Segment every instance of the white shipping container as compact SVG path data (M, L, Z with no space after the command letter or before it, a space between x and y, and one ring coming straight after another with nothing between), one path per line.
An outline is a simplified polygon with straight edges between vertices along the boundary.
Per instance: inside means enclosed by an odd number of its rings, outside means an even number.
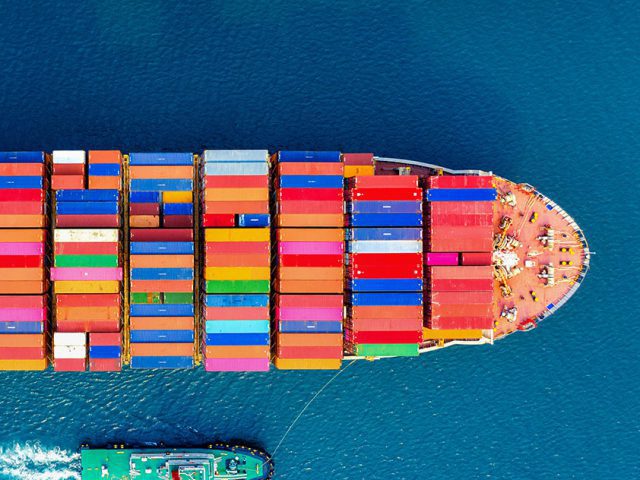
M54 229L54 242L118 242L119 238L119 233L118 229Z
M54 332L54 346L86 346L87 341L87 337L86 333L82 332Z
M269 154L267 150L204 150L204 159L205 163L214 162L267 162Z
M422 253L423 249L423 242L418 240L367 240L363 241L348 241L348 252L355 253L383 253L387 254L400 253Z
M204 169L205 171L205 175L212 176L241 175L268 175L269 167L268 163L244 162L213 162L211 163L206 163Z
M85 151L79 150L54 150L52 153L52 160L54 164L84 164L86 156Z
M56 345L54 348L54 359L84 359L87 355L87 351L86 346L60 345Z

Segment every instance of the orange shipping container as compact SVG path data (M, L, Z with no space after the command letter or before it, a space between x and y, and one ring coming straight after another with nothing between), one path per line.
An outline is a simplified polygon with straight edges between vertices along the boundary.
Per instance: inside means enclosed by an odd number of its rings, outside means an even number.
M281 346L342 346L343 342L343 334L327 334L323 333L317 334L312 334L302 333L304 334L279 333L277 336L277 344Z
M278 271L278 278L281 280L313 280L324 281L324 280L339 281L342 285L342 282L344 275L343 269L339 267L280 267Z
M146 215L132 215L129 219L131 229L132 228L152 228L160 226L160 217L152 215L144 216Z
M344 230L336 228L334 229L322 229L306 228L304 229L285 229L277 231L277 240L281 242L290 241L301 241L306 242L310 241L319 242L344 242Z
M282 293L343 293L343 279L340 280L276 280L276 291Z
M418 319L423 317L423 310L421 306L386 306L382 307L378 306L351 306L351 318L372 319L388 319L399 318Z
M173 166L169 167L163 166L130 166L129 169L131 179L192 179L194 171L192 166Z
M207 254L205 260L205 266L208 267L257 267L266 267L270 266L270 259L269 255L265 253L266 254L244 254L240 255L216 254Z
M111 321L120 319L121 313L119 306L109 307L105 306L77 307L66 307L57 305L56 310L56 318L59 320L105 320Z
M46 217L43 215L0 215L0 228L24 227L29 228L35 228L44 227L46 224Z
M269 346L206 346L205 353L206 358L263 358L269 356Z
M0 164L0 176L43 176L44 172L44 164L28 163L8 163L6 164Z
M194 255L130 255L130 268L193 268L194 264Z
M88 164L122 164L122 155L120 151L116 150L92 150L88 152Z
M85 189L84 175L52 175L51 180L51 189L54 190L77 189Z
M278 175L328 175L339 176L343 175L343 163L334 162L287 162L278 164Z
M44 347L44 335L40 334L10 334L4 335L0 334L0 348L19 347Z
M4 229L0 231L0 242L41 242L45 240L46 236L46 231L41 229Z
M122 186L121 181L121 177L117 176L88 176L88 185L89 189L106 189L121 190Z
M5 281L44 281L44 268L40 267L41 268L0 268L0 278Z
M341 214L281 214L277 216L276 221L277 226L282 227L342 227L344 224L344 216Z
M130 292L175 292L182 293L193 292L193 280L132 280L130 284L131 285Z
M447 305L432 305L431 310L431 317L483 317L492 315L492 304L462 304L456 305L449 304Z
M269 201L210 201L205 203L204 210L204 214L221 214L264 213L269 213Z
M193 356L194 345L191 343L130 343L130 351L132 356Z
M190 330L194 328L194 317L130 317L130 326L131 330Z
M45 292L45 281L24 281L0 280L0 294L40 294Z
M206 188L204 196L205 202L218 201L251 201L266 202L269 198L269 192L268 188Z

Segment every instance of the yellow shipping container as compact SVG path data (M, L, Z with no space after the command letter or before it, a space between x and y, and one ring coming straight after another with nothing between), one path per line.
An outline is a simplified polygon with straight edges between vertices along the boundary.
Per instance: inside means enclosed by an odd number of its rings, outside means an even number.
M103 293L120 293L120 281L54 281L54 293L59 294L67 293L80 294Z
M464 330L442 329L443 330L423 328L423 340L464 340L462 339L476 340L482 338L482 330L473 330L475 329Z
M282 370L336 370L340 369L342 363L342 359L289 359L275 358L274 363L275 367Z
M166 192L162 192L162 199L164 203L193 203L193 195L191 191L168 191Z
M373 176L375 173L375 167L372 165L344 165L344 177L347 178L357 176Z
M270 241L270 228L211 228L205 230L205 242L266 242Z
M269 201L269 192L268 188L205 188L205 201Z
M46 369L48 365L47 363L47 359L35 359L31 360L0 360L0 371L41 371Z
M270 267L205 267L205 280L270 280Z

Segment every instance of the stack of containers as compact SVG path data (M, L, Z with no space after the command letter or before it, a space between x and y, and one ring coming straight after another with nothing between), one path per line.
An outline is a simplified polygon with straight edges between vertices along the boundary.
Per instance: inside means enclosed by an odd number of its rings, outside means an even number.
M45 276L46 216L45 154L41 152L0 152L0 370L44 370L47 366L46 351L47 329L47 287Z
M373 153L343 153L342 155L344 166L344 177L349 178L357 176L373 176L375 173L375 166L373 158Z
M425 255L428 267L429 293L425 338L435 340L451 338L481 338L483 329L493 328L493 271L491 263L493 236L493 203L497 196L490 176L451 176L428 177L425 197L429 219L429 252Z
M270 268L269 164L267 150L206 150L203 155L202 206L205 243L205 261L204 290L206 294L203 310L203 350L206 371L269 371L270 330L269 313Z
M132 153L129 160L130 194L130 351L132 368L191 368L194 364L194 255L193 200L194 156L190 153Z
M89 151L89 168L78 161L85 158L85 152L67 151L53 152L53 165L73 165L74 170L58 169L58 174L73 176L88 170L90 177L87 183L83 178L82 185L89 185L90 189L55 189L55 206L53 266L50 273L54 288L55 325L54 330L54 370L59 371L85 371L88 363L90 371L117 371L121 370L122 288L123 272L120 228L122 223L121 198L121 176L122 156L119 151ZM87 333L92 334L110 334L111 342L110 348L106 354L101 343L95 346L91 342L87 343ZM95 165L108 167L107 172L98 168L98 173L111 173L117 175L97 175L108 179L105 184L91 179L92 173L96 175Z
M65 151L59 150L53 152L53 161L51 181L51 190L80 189L84 189L86 185L86 160L84 151Z
M342 336L344 273L344 200L343 189L344 167L339 152L316 152L282 151L277 158L277 174L275 196L277 207L276 255L274 259L276 271L275 286L275 366L280 369L340 369L343 355Z
M394 176L352 177L348 182L348 212L347 221L350 228L348 236L348 288L351 301L345 331L345 342L350 352L359 356L417 356L422 337L423 313L422 308L423 272L422 215L422 191L418 186L418 176Z

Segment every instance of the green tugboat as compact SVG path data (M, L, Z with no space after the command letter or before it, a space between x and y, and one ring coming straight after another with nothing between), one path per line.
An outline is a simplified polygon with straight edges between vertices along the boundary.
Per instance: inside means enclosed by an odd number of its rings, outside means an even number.
M83 447L81 451L82 480L267 480L273 477L274 469L272 460L268 454L252 448L219 444L215 444L205 448L144 448L136 449L124 448L98 449Z

